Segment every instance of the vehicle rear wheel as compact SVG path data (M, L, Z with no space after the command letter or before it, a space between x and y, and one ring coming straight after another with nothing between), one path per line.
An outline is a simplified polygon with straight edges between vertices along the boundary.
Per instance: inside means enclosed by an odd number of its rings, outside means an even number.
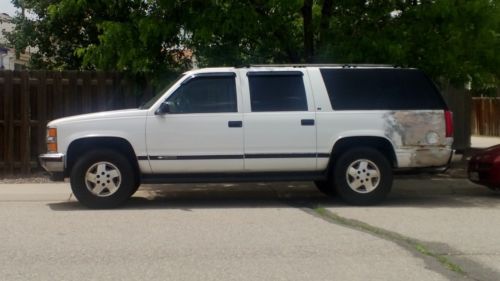
M80 203L90 208L112 208L124 203L136 190L137 185L134 171L131 164L127 158L118 152L108 149L100 149L98 150L93 150L83 155L75 164L71 172L70 179L71 187L74 194Z
M378 203L384 199L391 190L393 177L390 163L382 153L374 149L366 147L362 147L349 150L341 155L334 166L333 172L336 184L336 189L339 195L345 202L355 205L372 205Z

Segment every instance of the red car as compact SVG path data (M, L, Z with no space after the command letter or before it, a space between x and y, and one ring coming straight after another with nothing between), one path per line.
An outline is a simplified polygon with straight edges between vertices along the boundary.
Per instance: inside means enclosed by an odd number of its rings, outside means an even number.
M468 174L469 180L475 183L486 186L492 189L500 190L500 145L496 145L483 150L476 154L470 159L468 167Z

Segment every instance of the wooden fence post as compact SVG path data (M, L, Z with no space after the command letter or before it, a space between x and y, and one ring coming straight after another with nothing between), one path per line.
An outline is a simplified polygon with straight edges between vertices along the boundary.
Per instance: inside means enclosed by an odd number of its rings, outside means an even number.
M26 71L22 71L20 74L21 78L20 83L20 106L19 104L20 113L19 118L20 116L19 124L20 138L19 142L20 150L20 168L22 174L26 174L30 173L31 169L31 163L30 159L31 151L31 140L30 135L31 131L30 124L30 101L29 92L30 84L29 73Z
M46 136L47 114L47 97L46 93L47 89L46 72L44 71L36 72L39 83L38 82L36 103L38 110L38 117L37 115L38 123L38 128L37 145L36 145L38 153L43 153L46 149L45 140Z
M14 130L13 125L13 114L12 110L13 106L13 73L10 71L4 73L5 75L3 76L4 80L3 85L2 85L4 89L3 93L4 97L4 105L3 112L4 118L4 134L3 138L4 147L2 148L4 151L4 162L3 166L4 172L8 174L12 174L14 170L13 151L14 138L13 133Z

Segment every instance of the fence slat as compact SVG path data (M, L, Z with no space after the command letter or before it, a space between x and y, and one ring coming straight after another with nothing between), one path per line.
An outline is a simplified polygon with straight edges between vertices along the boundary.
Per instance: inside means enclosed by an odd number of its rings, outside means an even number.
M5 143L4 152L5 159L4 164L4 169L6 173L12 174L14 169L13 148L14 141L13 130L14 132L13 123L13 97L12 99L13 91L13 72L8 72L4 75L5 81L3 84L4 88L4 114L5 126L4 145Z
M46 136L47 114L47 101L46 92L47 88L46 81L46 72L42 71L36 73L39 80L37 91L37 95L36 104L38 111L38 127L37 134L38 132L37 141L38 139L37 147L37 151L45 151L45 143L40 140L44 140Z
M28 72L21 72L20 111L21 112L20 117L21 124L20 125L20 139L19 144L20 148L21 174L27 174L31 171L30 158L31 151L30 150L30 145L31 141L30 134L30 112L29 85L29 81Z
M92 108L91 97L92 97L91 90L91 73L88 71L86 71L82 73L82 92L81 90L82 96L82 113L85 113L92 112Z
M471 120L472 120L472 133L477 135L494 136L500 136L500 98L473 98L472 103L472 108L473 108Z

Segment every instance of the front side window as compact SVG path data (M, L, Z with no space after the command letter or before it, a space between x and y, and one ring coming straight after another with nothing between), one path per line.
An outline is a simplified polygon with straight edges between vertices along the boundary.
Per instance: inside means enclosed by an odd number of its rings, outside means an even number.
M139 108L140 109L148 109L157 101L164 95L167 90L184 77L184 74L182 74L174 80L172 81L165 87L160 91L152 98L146 102L142 104Z
M307 111L307 100L303 81L302 72L293 71L281 72L248 72L248 76L250 88L251 108L252 112L288 111Z
M206 77L202 76L193 78L182 85L168 98L169 108L170 113L214 113L237 112L236 88L234 75L226 75L224 76L210 76Z

